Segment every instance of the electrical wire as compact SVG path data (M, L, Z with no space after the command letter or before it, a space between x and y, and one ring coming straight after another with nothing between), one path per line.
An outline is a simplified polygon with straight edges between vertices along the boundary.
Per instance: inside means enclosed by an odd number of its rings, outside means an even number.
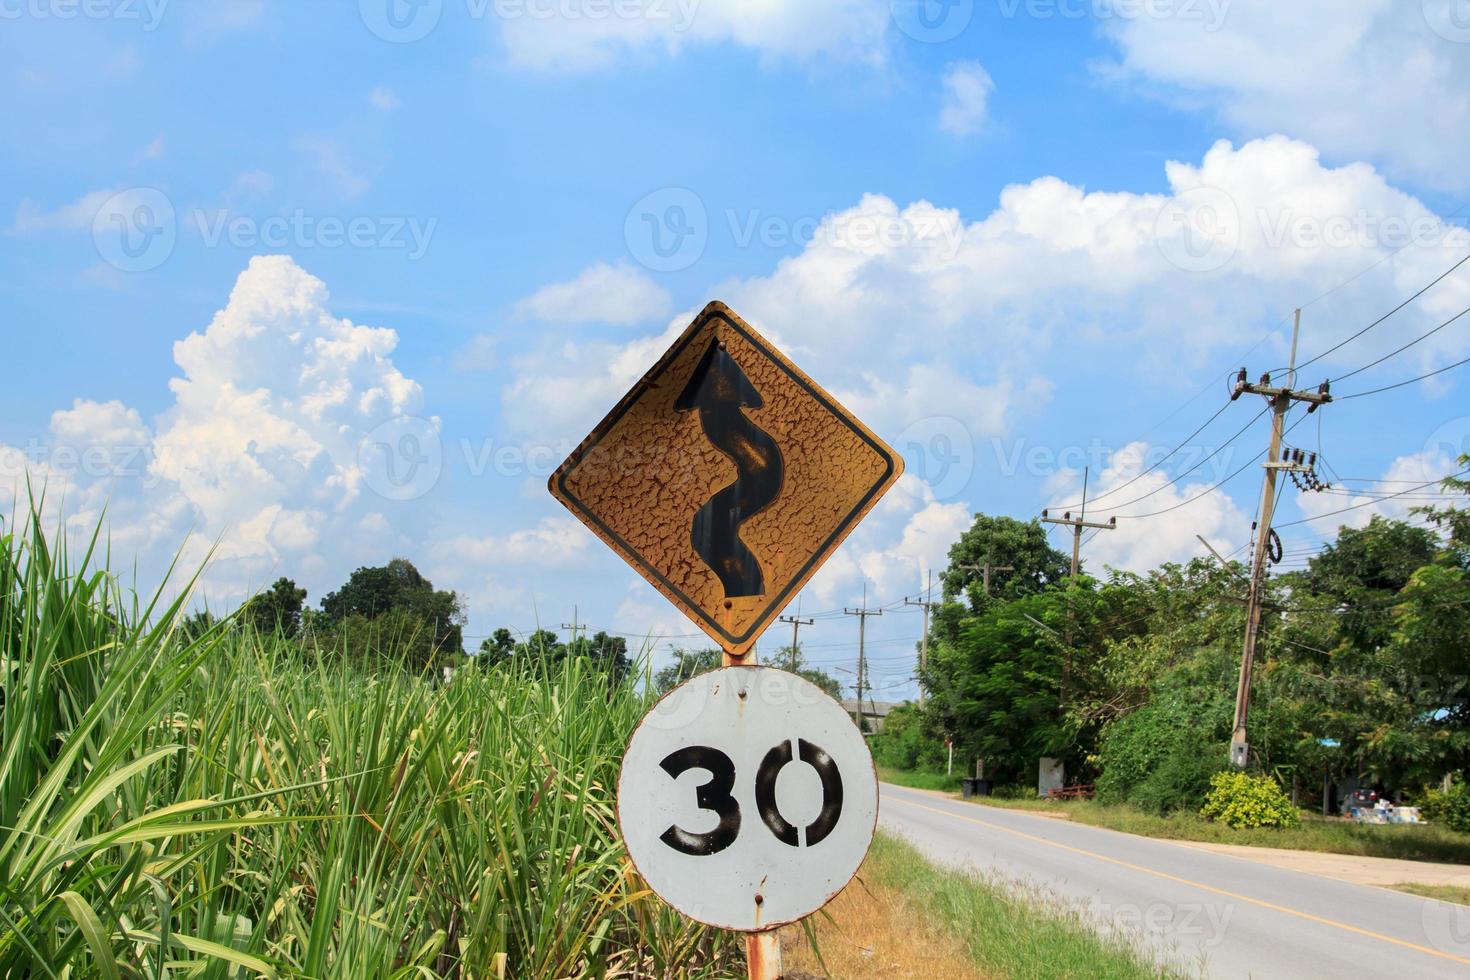
M1411 303L1450 275L1470 260L1468 253L1443 273L1388 312L1363 328L1332 347L1297 365L1295 369L1298 373L1303 368L1320 360L1360 337L1381 324ZM1358 276L1362 275L1380 263L1375 263ZM1397 250L1384 258L1385 260L1397 254ZM1278 368L1274 370L1287 370L1287 368Z
M1339 514L1345 513L1388 500L1397 498L1418 489L1442 483L1446 480L1461 476L1470 470L1461 470L1440 479L1428 481L1411 488L1405 491L1376 498L1344 508L1315 515L1300 520L1274 525L1277 529L1305 524Z
M1461 318L1470 313L1469 307L1459 313L1443 322L1432 329L1391 352L1366 365L1365 365L1331 380L1334 384L1368 370L1405 351L1452 324Z
M1239 430L1213 451L1186 470L1166 483L1143 495L1121 504L1100 508L1103 513L1109 513L1138 503L1180 482L1235 442L1270 410L1269 404L1252 418Z
M1268 450L1263 449L1239 468L1209 488L1194 496L1164 509L1144 514L1126 515L1120 515L1120 519L1144 519L1163 515L1179 509L1217 490L1237 477L1266 454ZM1307 416L1303 415L1285 429L1283 434L1288 433L1303 421Z
M1423 375L1397 383L1370 390L1343 395L1334 395L1334 402L1377 394L1414 384L1470 363L1470 357Z
M1085 505L1092 506L1099 501L1117 493L1136 482L1144 476L1160 467L1187 445L1225 412L1232 403L1228 400L1201 425L1182 440L1163 457L1122 484L1107 491L1088 501L1059 506L1053 509L1071 510ZM1129 506L1126 504L1117 506Z

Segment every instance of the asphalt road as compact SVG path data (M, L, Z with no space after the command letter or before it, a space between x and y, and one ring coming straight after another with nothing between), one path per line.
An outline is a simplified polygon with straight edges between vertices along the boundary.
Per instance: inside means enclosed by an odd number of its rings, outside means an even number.
M934 861L1026 883L1078 910L1104 932L1116 930L1189 974L1223 978L1470 977L1470 908L1265 865L1254 861L1040 816L973 804L884 784L881 788L880 825L905 837Z

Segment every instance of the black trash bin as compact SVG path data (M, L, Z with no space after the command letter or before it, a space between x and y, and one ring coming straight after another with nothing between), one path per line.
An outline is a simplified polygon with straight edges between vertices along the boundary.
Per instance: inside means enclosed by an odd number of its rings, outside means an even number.
M990 796L992 791L992 784L990 779L977 779L974 780L975 786L974 791L975 795L985 797Z
M968 777L962 777L961 782L962 798L967 799L973 798L977 793L978 789L977 784L983 781Z

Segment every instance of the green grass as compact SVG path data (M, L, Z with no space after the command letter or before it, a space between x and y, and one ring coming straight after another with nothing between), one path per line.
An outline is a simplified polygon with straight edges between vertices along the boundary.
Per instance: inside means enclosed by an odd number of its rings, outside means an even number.
M937 923L958 939L972 961L986 973L1015 980L1066 978L1100 978L1106 980L1184 975L1158 966L1119 937L1101 937L1089 922L1054 898L1004 882L938 867L928 862L912 844L880 832L864 867L865 880L903 892L926 922Z
M138 599L85 552L74 563L49 548L34 518L20 533L0 538L0 976L165 978L169 976L430 977L714 976L738 969L737 943L669 912L635 878L616 832L612 797L622 746L648 702L629 687L616 687L582 660L552 670L521 664L461 673L449 684L385 669L372 674L340 663L306 659L288 644L225 627L188 639L176 628L185 600Z
M898 785L920 789L959 793L960 789L960 776L947 776L941 773L932 773L908 770L900 770L878 765L877 770L881 780Z
M1192 813L1177 813L1166 816L1154 815L1124 804L1104 804L1093 801L1056 801L998 796L974 800L976 804L1063 814L1076 822L1148 837L1411 860L1470 864L1470 836L1435 825L1365 825L1304 814L1300 827L1288 829L1263 828L1235 830ZM881 769L879 774L885 781L922 788L951 789L942 785L930 785L931 775Z
M1413 883L1396 883L1392 888L1412 894L1445 902L1470 906L1470 887Z

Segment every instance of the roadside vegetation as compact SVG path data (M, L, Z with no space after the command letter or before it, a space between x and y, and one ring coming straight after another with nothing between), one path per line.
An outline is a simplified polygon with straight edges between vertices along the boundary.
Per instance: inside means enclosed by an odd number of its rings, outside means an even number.
M996 796L1030 798L1017 805L1055 807L1081 821L1157 836L1470 863L1470 658L1470 511L1457 506L1470 484L1450 479L1441 502L1400 521L1375 517L1363 527L1345 528L1327 546L1286 556L1270 575L1251 698L1249 779L1221 776L1226 769L1244 621L1245 564L1212 558L1070 581L1068 557L1050 545L1041 524L981 514L953 546L932 625L923 704L895 707L872 746L887 779L922 788L956 791L960 776L982 775ZM1351 788L1376 789L1401 804L1420 805L1431 826L1345 826L1315 817ZM1035 799L1039 759L1061 759L1069 785L1086 787L1090 802L1039 805ZM947 742L953 743L954 776L946 774ZM1324 780L1338 789L1324 802Z
M442 632L423 640L406 619L380 631L363 615L343 633L299 609L303 594L286 580L224 619L184 613L191 581L139 597L98 561L96 536L71 555L32 519L0 544L0 976L197 977L736 977L744 975L742 938L697 925L663 905L636 877L617 834L613 787L625 741L659 685L595 650L509 650L445 681L433 659ZM859 883L819 928L836 977L869 976L839 963L876 961L853 946L853 937L892 936L892 956L919 964L909 976L1153 976L1125 944L1101 939L1058 905L924 864L906 844L881 838ZM433 586L401 566L395 577L367 576L433 604ZM791 955L816 961L804 930L795 930ZM904 948L916 936L929 937L926 951ZM916 933L913 915L931 924Z
M1093 924L1054 898L974 874L938 868L904 840L881 832L857 878L814 923L821 957L817 957L801 928L783 931L783 964L790 973L821 976L824 968L844 980L908 977L944 977L956 980L984 977L1048 980L1055 978L1142 978L1186 976L1152 962L1118 934L1104 939Z
M1411 883L1400 883L1393 886L1395 889L1423 897L1460 905L1470 906L1470 887Z
M35 521L0 543L0 977L231 975L378 977L726 976L739 969L738 943L668 911L632 874L616 833L612 789L625 739L647 704L640 692L583 657L554 663L512 660L441 683L429 674L299 643L233 620L185 625L183 599L135 597L86 550L72 556L50 547Z
M1424 861L1470 864L1470 836L1438 824L1402 825L1366 825L1302 812L1297 827L1236 829L1183 809L1166 815L1152 814L1126 803L1107 804L1092 800L1039 800L1033 791L1009 787L994 795L972 799L977 804L1031 812L1136 835L1166 839ZM959 795L959 777L878 766L880 779L898 785Z

